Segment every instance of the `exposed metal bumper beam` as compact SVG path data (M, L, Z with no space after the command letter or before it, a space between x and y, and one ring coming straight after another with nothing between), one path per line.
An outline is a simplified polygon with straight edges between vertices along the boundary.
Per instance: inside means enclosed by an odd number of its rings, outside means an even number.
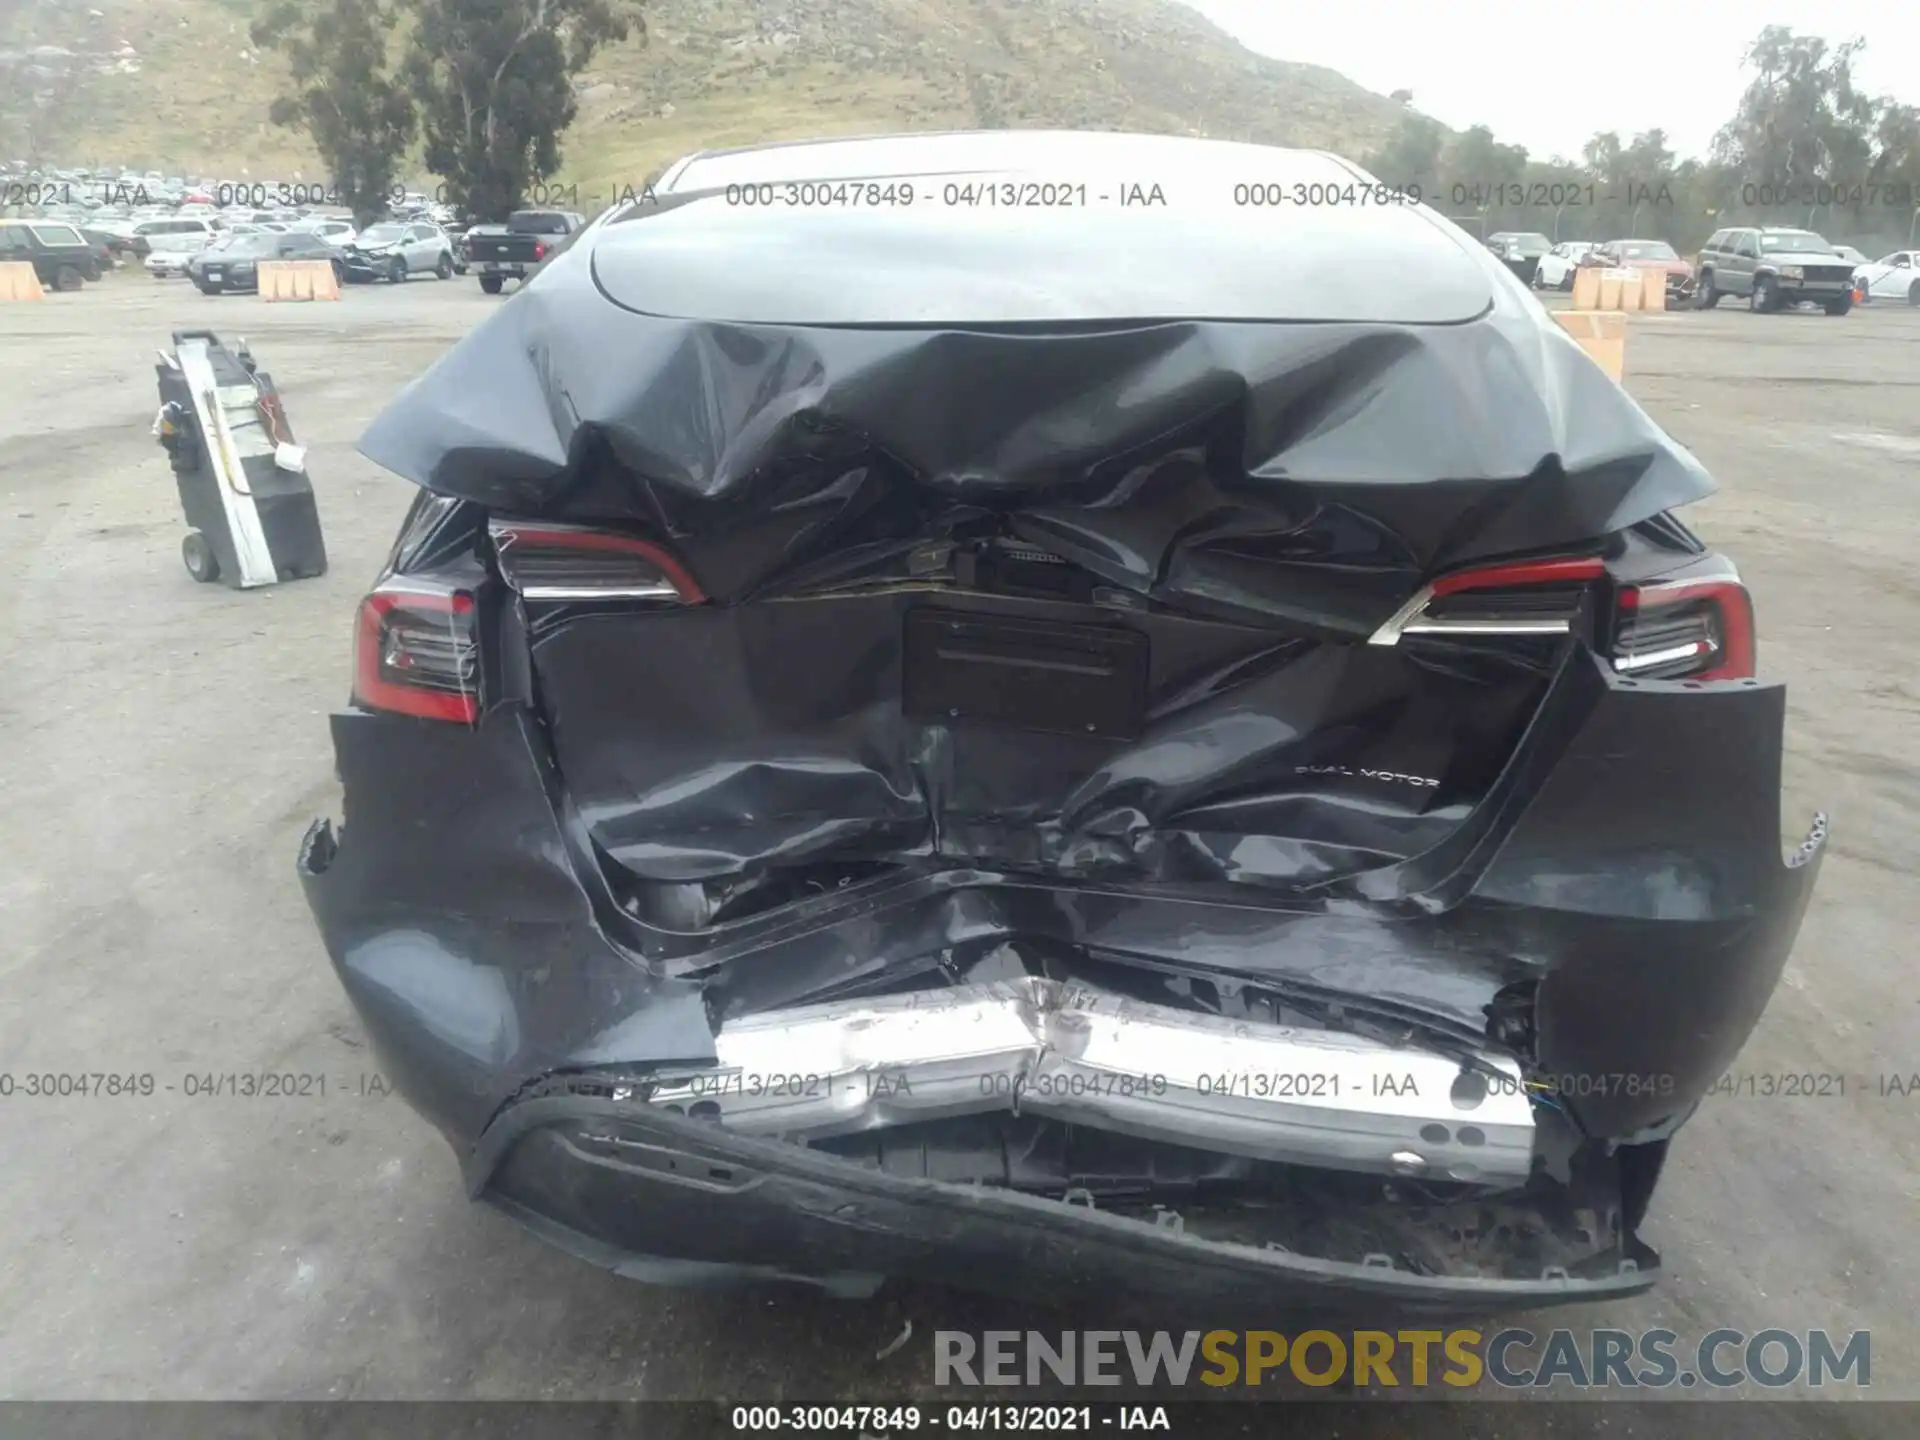
M1064 981L1029 979L803 1007L728 1021L715 1038L718 1067L657 1075L634 1095L747 1133L809 1140L952 1116L996 1112L1031 1113L1164 1142L1301 1165L1487 1183L1524 1181L1532 1166L1534 1121L1521 1073L1513 1060L1485 1053L1470 1067L1453 1057L1333 1032L1284 1028L1155 1006Z

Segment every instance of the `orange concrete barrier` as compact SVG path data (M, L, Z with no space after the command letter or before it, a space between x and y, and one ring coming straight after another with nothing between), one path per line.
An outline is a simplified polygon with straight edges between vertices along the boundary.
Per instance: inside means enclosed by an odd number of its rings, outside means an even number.
M1555 319L1617 384L1623 380L1626 318L1624 313L1617 311L1555 311Z
M258 267L258 293L263 301L294 301L337 300L341 298L336 278L330 261L262 261Z
M1664 310L1664 273L1637 266L1615 268L1590 266L1576 270L1571 307L1574 311L1633 312L1651 309Z
M1582 266L1575 269L1570 305L1574 311L1590 311L1598 309L1599 289L1601 269L1597 266Z
M32 264L27 262L0 262L0 301L15 301L40 300L44 298L44 291Z

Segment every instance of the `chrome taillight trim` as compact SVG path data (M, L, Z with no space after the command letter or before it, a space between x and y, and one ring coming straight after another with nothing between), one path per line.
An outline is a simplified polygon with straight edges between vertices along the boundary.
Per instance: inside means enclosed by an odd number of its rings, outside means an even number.
M1434 599L1434 587L1429 584L1422 587L1369 637L1368 644L1380 646L1392 646L1398 643L1408 624L1414 621Z
M548 586L530 585L518 588L518 592L524 599L536 601L587 601L609 599L680 599L679 592L669 583L662 582L656 585L640 586L611 585L602 587L580 586Z
M1661 650L1619 656L1613 659L1613 669L1619 673L1631 673L1639 670L1718 653L1720 647L1709 641L1698 641Z
M1437 596L1436 586L1425 585L1368 638L1369 645L1394 646L1403 635L1444 635L1517 636L1567 634L1572 625L1565 619L1467 619L1423 618L1425 610Z
M1542 635L1568 633L1571 627L1569 621L1561 619L1517 620L1427 619L1404 625L1400 634Z

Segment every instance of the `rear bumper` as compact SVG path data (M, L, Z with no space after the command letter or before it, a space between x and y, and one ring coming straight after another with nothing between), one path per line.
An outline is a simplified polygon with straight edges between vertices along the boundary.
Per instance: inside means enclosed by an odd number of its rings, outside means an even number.
M1824 847L1824 823L1786 858L1777 836L1783 689L1744 681L1704 687L1618 681L1596 664L1574 674L1536 721L1488 804L1488 827L1333 893L1291 902L1220 893L1141 893L978 871L924 873L702 938L645 931L596 886L583 824L553 788L538 722L513 706L490 711L474 731L352 711L333 718L347 824L311 830L298 869L336 970L397 1088L456 1148L471 1188L574 1252L646 1279L785 1275L854 1288L878 1273L1001 1285L1031 1294L1217 1286L1275 1301L1290 1283L1315 1303L1470 1313L1627 1293L1650 1285L1656 1261L1636 1237L1666 1140L1732 1061L1764 1008L1797 933ZM1357 1254L1279 1251L1192 1223L1176 1235L1134 1218L926 1174L906 1179L794 1141L1015 1107L1024 1113L1161 1142L1371 1177L1375 1193L1401 1174L1506 1186L1564 1165L1568 1146L1624 1169L1590 1177L1580 1206L1619 1216L1620 1240L1568 1279L1481 1265L1406 1267ZM1372 1019L1374 1038L1223 1020L1169 1000L1241 990L1326 1001ZM913 973L935 987L944 964L999 947L998 964L1030 950L1046 963L882 999L887 980ZM1259 1095L1203 1080L1215 1070L1237 1076L1338 1076L1351 1105L1270 1078ZM1493 1079L1477 1117L1452 1113L1463 1058ZM1385 1071L1415 1074L1415 1102L1379 1093ZM909 1093L871 1079L907 1072Z
M1311 1313L1315 1318L1478 1315L1615 1298L1645 1291L1658 1279L1658 1257L1643 1247L1596 1273L1493 1279L1413 1273L1383 1254L1352 1262L1321 1259L1282 1248L1205 1238L1196 1223L1167 1208L1150 1219L983 1186L894 1176L794 1144L754 1138L668 1113L637 1114L618 1101L580 1094L531 1098L511 1105L481 1137L467 1166L472 1193L564 1251L634 1279L678 1285L727 1285L755 1281L793 1281L847 1296L870 1293L888 1276L904 1276L1056 1306L1092 1305L1111 1313L1130 1304L1164 1317L1191 1307L1197 1318Z

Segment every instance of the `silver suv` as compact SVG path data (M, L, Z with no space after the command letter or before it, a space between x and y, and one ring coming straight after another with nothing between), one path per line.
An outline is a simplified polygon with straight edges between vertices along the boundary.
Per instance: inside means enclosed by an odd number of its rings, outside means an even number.
M1715 232L1701 251L1696 295L1699 308L1712 308L1723 295L1747 296L1751 310L1765 313L1802 303L1818 303L1831 315L1845 315L1851 309L1853 268L1823 237L1811 231L1776 227L1734 227Z

